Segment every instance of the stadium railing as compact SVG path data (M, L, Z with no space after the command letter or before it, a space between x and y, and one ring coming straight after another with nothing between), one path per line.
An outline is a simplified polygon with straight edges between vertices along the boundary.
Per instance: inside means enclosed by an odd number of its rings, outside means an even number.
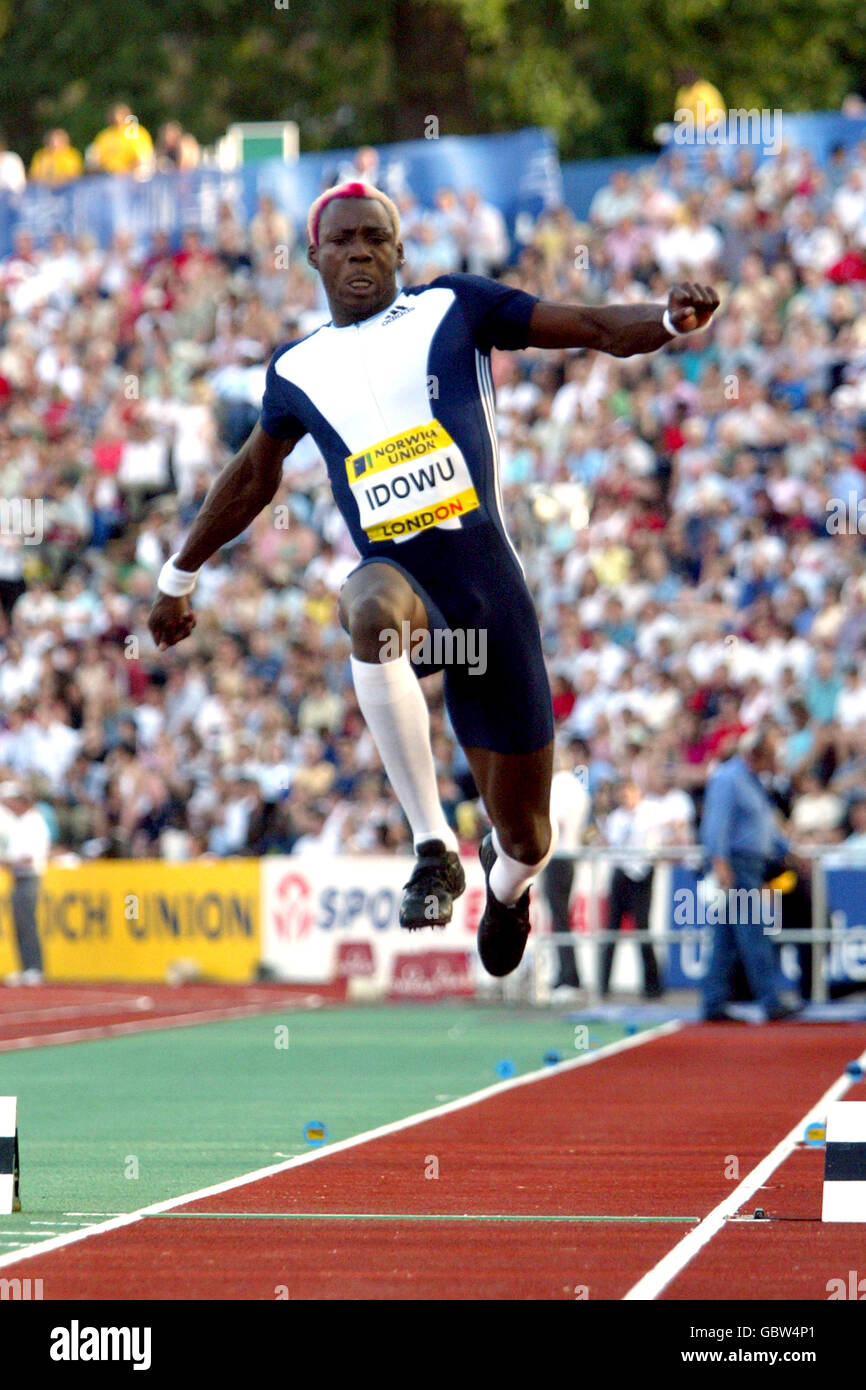
M669 874L656 875L649 930L606 930L600 926L601 901L606 896L610 869L637 860L651 863L654 868L689 867L700 876L707 865L707 853L699 844L661 849L617 848L587 845L573 852L558 851L554 858L572 860L578 873L582 864L588 867L590 885L582 892L578 883L577 892L586 899L587 928L565 932L533 932L534 950L531 966L535 974L534 990L536 1002L545 1002L550 993L543 980L553 964L553 951L557 946L592 947L592 968L583 989L591 1002L599 1002L598 969L601 947L608 942L624 948L646 942L666 950L671 946L710 949L713 927L710 923L674 927L657 924L663 917L670 921L673 911L673 891ZM810 863L811 927L795 929L774 926L768 933L774 945L811 945L811 1002L822 1003L828 999L828 958L836 949L855 947L866 948L866 852L845 851L844 845L822 846L799 844L791 846L794 856ZM838 914L828 912L827 867L864 870L863 925L841 925ZM863 986L866 990L866 952L864 948ZM699 988L699 980L682 987Z

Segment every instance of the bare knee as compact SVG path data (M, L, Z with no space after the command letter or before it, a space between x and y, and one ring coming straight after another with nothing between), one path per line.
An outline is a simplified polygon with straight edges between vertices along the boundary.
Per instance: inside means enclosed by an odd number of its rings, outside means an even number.
M353 653L358 660L373 662L394 657L394 635L399 642L403 621L409 616L404 612L398 596L383 588L374 588L352 600L346 607L343 620L351 638Z
M522 813L519 818L510 818L507 824L497 825L497 834L501 845L506 854L520 863L531 865L539 863L545 856L550 848L552 839L552 829L548 813Z

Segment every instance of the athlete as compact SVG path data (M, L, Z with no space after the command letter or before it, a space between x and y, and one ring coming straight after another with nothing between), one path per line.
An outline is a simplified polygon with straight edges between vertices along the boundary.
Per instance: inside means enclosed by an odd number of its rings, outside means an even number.
M330 323L276 350L269 365L260 421L211 489L181 549L163 568L148 626L161 650L187 637L196 622L189 602L198 571L211 555L246 529L277 492L284 458L308 432L325 459L333 494L362 559L340 591L340 617L351 639L351 665L358 702L413 834L416 863L403 895L399 919L405 929L446 925L465 882L456 842L439 803L427 708L417 677L443 668L446 706L493 828L479 849L488 891L477 939L482 962L490 974L502 977L518 967L529 931L529 888L556 848L549 811L554 739L551 699L534 608L502 515L490 352L535 347L599 350L621 357L650 352L708 323L719 302L714 289L689 283L673 286L666 305L591 307L556 305L483 277L453 273L402 291L396 281L403 257L397 208L379 189L349 181L325 192L313 203L308 216L308 261L320 274L332 316ZM434 662L432 653L482 651L486 662Z

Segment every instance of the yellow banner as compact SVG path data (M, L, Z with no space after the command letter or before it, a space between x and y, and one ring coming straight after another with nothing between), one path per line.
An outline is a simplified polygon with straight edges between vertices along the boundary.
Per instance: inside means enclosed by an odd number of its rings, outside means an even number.
M10 897L12 878L8 871L0 868L0 981L6 975L20 968L16 949Z
M363 476L365 480L376 473L449 446L454 442L439 421L433 419L427 423L383 440L368 449L346 457L347 478L351 485Z
M454 517L458 517L470 511L477 509L480 505L475 489L472 488L431 507L423 508L381 524L366 528L371 541L389 540L415 531L428 529Z
M256 858L212 862L170 863L152 860L98 861L73 867L49 866L42 880L37 913L46 977L55 980L165 980L168 969L179 961L194 962L203 978L244 983L254 978L260 957L260 863ZM7 873L0 880L0 975L20 968L11 907L11 880Z

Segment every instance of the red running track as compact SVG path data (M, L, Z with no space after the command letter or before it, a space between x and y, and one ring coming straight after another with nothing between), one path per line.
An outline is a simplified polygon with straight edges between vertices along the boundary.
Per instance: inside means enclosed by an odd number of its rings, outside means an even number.
M760 1027L695 1026L528 1084L507 1086L477 1104L417 1124L232 1189L3 1268L4 1277L41 1277L46 1299L369 1299L619 1299L694 1226L681 1222L600 1222L412 1220L421 1215L704 1217L733 1190L732 1157L742 1178L799 1122L866 1044L865 1025L780 1025ZM810 1219L727 1227L667 1291L672 1298L826 1298L826 1280L850 1268L851 1228L819 1226L820 1161L797 1151L789 1163L799 1165L790 1203L780 1185L777 1206ZM373 1213L383 1220L333 1219L333 1213ZM812 1261L808 1294L800 1271ZM439 1178L425 1177L435 1156ZM273 1213L310 1213L293 1219Z
M841 1279L850 1290L850 1270L858 1271L858 1278L866 1275L866 1234L862 1225L821 1224L821 1214L824 1150L802 1145L779 1166L758 1197L741 1207L738 1216L752 1217L756 1206L761 1206L769 1219L765 1222L737 1221L728 1223L665 1290L663 1299L709 1299L721 1297L733 1300L827 1300L831 1291L839 1291L830 1281ZM851 1086L844 1100L866 1101L866 1081Z
M216 1021L291 1007L313 1007L326 1002L337 1002L345 997L345 982L322 986L188 984L173 986L158 984L60 985L51 984L32 987L0 987L0 1051L82 1041L157 1028Z

